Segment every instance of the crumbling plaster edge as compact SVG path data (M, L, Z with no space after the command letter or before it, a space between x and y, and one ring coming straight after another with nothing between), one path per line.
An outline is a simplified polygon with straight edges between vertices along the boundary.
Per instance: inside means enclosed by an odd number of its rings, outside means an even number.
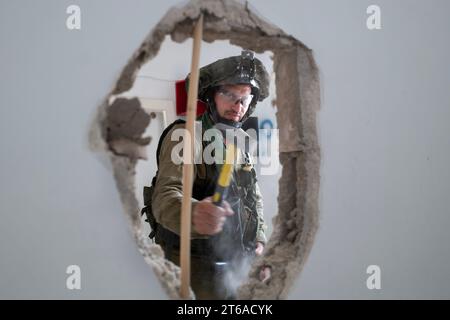
M294 280L302 269L310 252L318 226L318 199L320 175L320 148L317 142L315 116L320 106L320 89L317 69L311 50L294 38L277 29L271 30L265 34L275 45L273 50L275 57L282 52L297 50L303 64L299 63L296 69L300 85L298 91L305 90L297 98L298 102L282 112L292 112L296 107L298 123L297 132L302 144L292 150L280 153L280 161L284 168L288 162L295 163L296 170L304 170L306 179L299 181L303 176L282 174L279 184L288 183L294 185L295 201L288 206L293 206L288 214L299 223L294 243L286 243L283 236L286 232L283 220L286 214L280 206L273 233L266 249L266 253L254 263L249 281L241 286L239 298L252 299L285 299ZM132 85L139 68L149 60L156 56L166 35L171 34L175 41L182 41L190 36L191 32L177 33L177 25L188 22L192 24L202 12L210 18L205 25L207 40L212 41L208 33L208 28L212 30L211 34L216 35L214 29L214 19L220 20L232 14L227 0L227 6L220 0L190 1L184 8L172 8L149 34L127 63L114 87L99 107L89 134L90 147L92 151L108 154L111 162L117 187L128 219L139 250L160 280L169 297L178 300L179 277L180 271L178 267L165 259L159 246L151 243L143 233L140 224L140 210L134 191L135 161L111 153L106 142L105 123L109 96L129 90ZM258 268L263 265L280 266L280 270L274 269L272 280L264 284L257 280ZM251 23L260 22L257 28L259 33L268 28L268 24L251 12ZM225 12L214 12L211 7L220 3ZM230 43L245 47L242 39L230 39ZM265 51L257 47L253 47L246 48L258 52ZM292 195L279 195L279 203L285 198ZM227 38L225 34L216 38ZM284 99L277 94L278 100ZM250 11L245 7L250 16Z

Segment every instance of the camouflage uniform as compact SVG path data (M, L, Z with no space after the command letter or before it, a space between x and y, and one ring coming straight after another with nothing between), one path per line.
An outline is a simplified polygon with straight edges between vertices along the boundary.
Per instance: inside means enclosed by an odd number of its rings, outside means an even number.
M245 160L244 164L238 161L235 165L228 196L225 200L229 202L235 214L227 218L222 230L218 235L208 236L197 233L192 224L191 229L191 285L198 299L224 299L233 297L233 293L227 292L223 283L224 265L229 266L231 261L244 256L252 256L256 247L256 242L266 243L265 231L266 227L263 216L263 203L252 161L248 153L241 149L238 156ZM184 128L184 124L180 123L173 126L161 142L158 172L152 196L151 204L154 217L159 225L156 232L156 242L162 246L168 259L179 265L179 247L180 221L182 198L182 164L176 164L171 160L172 150L181 141L171 141L171 134L177 129ZM193 196L191 200L193 213L197 203L205 198L213 195L221 165L217 164L206 164L201 155L202 163L194 165L194 171ZM210 109L197 119L201 121L203 132L214 125L212 113ZM194 138L194 153L202 152L208 145L208 141L199 141ZM212 69L208 66L200 70L204 82L205 76L210 81ZM206 91L208 86L202 87L202 81L200 78L199 91L199 99ZM222 65L221 71L227 71ZM256 102L251 105L253 111ZM265 92L258 92L265 96ZM238 127L236 130L244 131ZM211 65L218 67L216 63Z

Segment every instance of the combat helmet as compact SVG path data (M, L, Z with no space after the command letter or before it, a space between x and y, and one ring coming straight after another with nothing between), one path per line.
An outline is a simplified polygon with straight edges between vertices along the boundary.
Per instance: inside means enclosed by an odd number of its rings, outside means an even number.
M260 60L254 57L254 52L247 50L243 50L240 56L234 56L218 60L199 69L198 99L206 103L208 112L215 123L223 123L237 128L241 127L242 123L254 112L258 101L262 101L268 96L269 84L269 76L264 66ZM230 84L247 84L251 86L251 92L253 98L246 113L243 117L240 122L237 122L223 118L217 112L214 100L214 94L220 86ZM189 82L189 74L186 79L186 90L188 90Z

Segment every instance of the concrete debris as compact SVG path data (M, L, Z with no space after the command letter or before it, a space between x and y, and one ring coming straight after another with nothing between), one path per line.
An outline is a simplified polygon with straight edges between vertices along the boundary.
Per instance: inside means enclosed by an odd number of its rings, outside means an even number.
M210 42L217 40L228 39L230 43L256 52L273 51L274 69L276 75L277 117L279 128L280 161L283 167L279 183L278 214L274 220L274 228L263 257L257 259L252 266L248 279L239 289L239 299L283 299L287 297L289 290L301 271L310 252L319 223L318 197L319 193L321 155L316 126L316 114L320 106L320 82L312 51L299 41L263 19L246 2L230 0L192 0L185 5L171 8L146 38L127 63L106 101L112 96L129 90L133 85L137 72L144 64L157 55L165 35L170 35L174 41L181 42L192 36L194 25L200 14L204 15L203 40ZM116 182L125 211L130 220L139 249L162 283L169 297L179 299L180 272L178 267L165 260L158 245L147 243L140 226L140 211L134 190L136 159L143 155L137 146L143 146L149 141L140 137L149 121L134 100L120 100L110 105L105 102L100 105L90 136L91 149L110 153ZM258 278L261 266L271 266L272 277L263 284Z
M120 156L126 156L133 159L147 159L145 146L149 144L151 140L151 137L142 138L141 136L144 132L150 122L151 116L146 113L141 107L139 100L136 98L130 99L122 98L118 98L107 108L106 129L106 140L109 145L111 151Z

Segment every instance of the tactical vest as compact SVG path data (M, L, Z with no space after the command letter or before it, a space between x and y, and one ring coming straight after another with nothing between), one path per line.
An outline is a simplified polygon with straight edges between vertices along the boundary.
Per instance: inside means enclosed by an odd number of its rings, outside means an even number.
M249 153L245 153L245 163L241 165L242 169L234 171L227 198L225 200L229 202L235 214L227 218L222 231L218 234L205 239L191 239L191 252L198 255L207 256L216 261L230 261L237 255L253 253L256 246L255 242L258 225L258 214L256 209L257 199L255 190L256 176L255 169L251 166ZM165 251L174 249L179 250L180 239L178 235L165 228L155 220L151 206L151 200L158 173L158 171L152 181L151 187L144 187L144 207L140 213L147 215L147 221L151 224L152 231L149 236L151 239L155 238L155 242L161 245ZM201 164L195 164L197 172L193 186L192 195L194 199L201 200L214 194L219 173L216 164L207 164L202 162ZM157 163L159 167L159 157L162 141L175 124L185 123L180 119L174 122L165 129L160 138L157 149ZM207 146L208 142L203 141L203 149Z

